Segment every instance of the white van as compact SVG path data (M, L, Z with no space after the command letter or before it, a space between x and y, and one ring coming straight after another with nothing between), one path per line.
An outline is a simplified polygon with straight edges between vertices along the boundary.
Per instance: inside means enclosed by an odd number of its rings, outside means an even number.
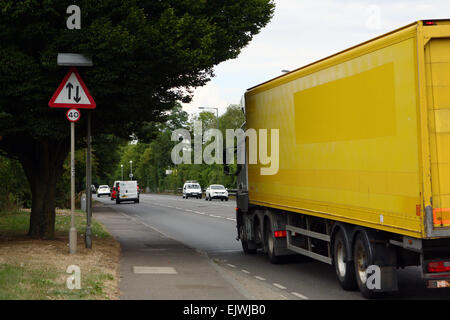
M203 198L202 197L202 191L200 186L198 182L194 181L186 181L183 187L183 198L187 199L190 197L195 197L199 199Z
M134 201L135 203L139 203L139 194L137 181L119 181L118 183L118 187L116 191L116 204L118 204L124 201Z

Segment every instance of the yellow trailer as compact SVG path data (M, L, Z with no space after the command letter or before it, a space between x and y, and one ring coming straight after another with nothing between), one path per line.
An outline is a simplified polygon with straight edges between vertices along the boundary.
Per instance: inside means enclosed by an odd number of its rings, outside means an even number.
M396 290L395 268L406 265L421 265L430 287L450 286L450 156L450 20L419 21L251 88L245 94L246 129L279 130L279 143L268 148L279 150L279 171L272 175L261 175L262 163L246 164L239 174L237 219L239 236L245 252L253 253L258 246L268 253L273 262L279 256L293 251L335 265L338 277L343 288L353 288L355 283L349 277L354 277L364 296L371 296L374 292ZM384 278L383 289L367 289L366 268L376 260L380 265ZM383 243L385 248L374 252L376 257L368 257L375 247L374 243ZM438 266L436 271L430 266Z

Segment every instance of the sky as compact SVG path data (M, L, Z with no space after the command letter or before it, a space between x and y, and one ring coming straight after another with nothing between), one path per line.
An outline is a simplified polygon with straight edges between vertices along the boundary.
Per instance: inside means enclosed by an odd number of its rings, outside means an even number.
M236 59L225 61L214 68L215 76L208 84L195 90L193 101L188 104L183 104L183 109L190 114L196 114L200 112L199 107L219 108L219 114L223 114L229 104L239 104L241 98L247 89L261 83L281 75L283 70L293 70L418 20L450 18L450 0L381 0L375 1L353 0L275 0L275 13L270 23L255 36L248 46L244 48Z

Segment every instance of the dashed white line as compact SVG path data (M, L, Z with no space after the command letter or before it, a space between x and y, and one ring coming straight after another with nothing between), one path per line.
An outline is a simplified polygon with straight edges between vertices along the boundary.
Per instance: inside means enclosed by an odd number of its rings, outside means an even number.
M272 283L272 285L282 290L285 290L288 289L280 284L276 283Z
M244 269L241 269L241 271L247 274L250 274L250 272Z
M291 294L298 297L299 298L306 300L310 299L309 298L299 293L295 292L291 292Z
M229 266L233 268L237 267L236 266L232 264L226 264Z
M255 276L255 278L259 280L263 281L267 280L264 278L259 276Z

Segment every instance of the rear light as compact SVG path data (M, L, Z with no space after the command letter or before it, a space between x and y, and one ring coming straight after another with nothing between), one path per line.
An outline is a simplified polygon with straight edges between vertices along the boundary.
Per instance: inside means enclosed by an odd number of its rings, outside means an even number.
M424 25L427 26L431 26L436 25L436 22L432 21L424 21Z
M280 230L282 231L275 231L274 234L275 238L281 238L286 237L287 234L285 230Z
M435 261L433 262L429 262L428 265L428 272L433 272L437 273L450 271L450 261Z

